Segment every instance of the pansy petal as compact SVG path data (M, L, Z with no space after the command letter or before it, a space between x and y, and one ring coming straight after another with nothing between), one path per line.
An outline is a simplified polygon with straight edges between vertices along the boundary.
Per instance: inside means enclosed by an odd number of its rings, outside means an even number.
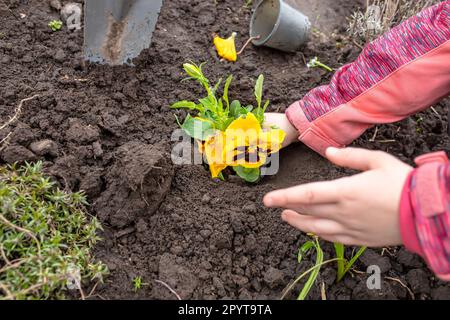
M212 164L209 166L212 178L218 178L221 172L226 168L227 168L227 165L219 164Z
M225 133L229 132L234 131L241 131L254 130L258 133L262 130L259 121L258 121L253 113L248 113L248 114L237 119L232 122L228 127Z
M221 171L227 167L225 160L222 152L224 148L224 133L220 131L213 136L208 137L204 145L204 153L208 162L213 179L214 178L218 177Z
M232 36L226 39L223 39L216 35L213 41L217 51L218 55L222 58L231 62L235 62L237 59L237 54L236 50L235 41L236 33L233 33Z
M279 151L286 136L286 134L283 130L279 129L271 129L273 130L263 132L259 137L258 147L261 149L270 151L270 153L274 153Z

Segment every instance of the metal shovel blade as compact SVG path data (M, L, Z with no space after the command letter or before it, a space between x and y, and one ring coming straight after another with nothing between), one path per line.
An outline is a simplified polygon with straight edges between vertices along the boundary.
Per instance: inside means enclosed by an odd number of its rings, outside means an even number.
M142 50L150 46L153 32L154 31L163 0L85 0L85 19L84 42L84 51L85 59L91 62L95 63L115 65L126 64L132 64L132 59L138 56Z

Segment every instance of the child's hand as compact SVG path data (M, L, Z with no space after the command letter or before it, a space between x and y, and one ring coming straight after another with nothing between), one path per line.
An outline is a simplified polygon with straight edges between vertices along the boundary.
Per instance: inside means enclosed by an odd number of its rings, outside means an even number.
M283 147L286 147L294 142L298 141L298 131L289 121L284 113L266 113L265 118L264 127L270 127L274 126L282 130L286 133L286 137L283 143Z
M412 168L392 156L382 152L351 148L344 149L328 148L327 157L335 164L363 171L362 173L328 182L321 182L302 185L288 189L275 191L265 195L264 204L269 207L279 207L285 209L282 214L282 218L291 225L306 232L315 234L326 240L351 245L361 245L377 247L402 244L399 225L399 209L401 193L405 182Z

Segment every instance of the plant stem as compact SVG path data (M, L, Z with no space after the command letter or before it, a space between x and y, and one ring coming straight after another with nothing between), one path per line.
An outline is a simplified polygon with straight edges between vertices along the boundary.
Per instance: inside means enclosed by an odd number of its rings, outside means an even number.
M341 259L341 260L337 262L337 282L338 282L342 279L345 274L345 267L346 263L345 254L345 246L342 244L338 243L334 243L334 246L337 258Z
M334 244L336 255L336 257L340 259L337 263L337 282L340 282L348 272L354 264L364 252L367 248L368 247L361 247L355 255L348 262L345 258L345 247L343 244L335 243Z
M317 278L321 268L317 268L312 271L310 276L304 286L297 299L298 300L303 300L308 296L309 292ZM315 248L317 253L316 254L316 265L320 265L323 261L323 252L320 246L319 241L317 236L315 239Z
M335 70L330 67L326 65L321 62L317 62L317 65L321 67L330 72L332 72Z
M335 258L323 262L312 267L299 276L292 284L287 287L285 292L280 299L281 300L283 300L286 296L299 281L311 272L318 268L321 268L323 265L340 260L339 258Z
M365 251L368 248L366 247L361 247L358 251L347 264L343 274L343 277L349 271L354 264ZM337 280L340 281L341 279Z

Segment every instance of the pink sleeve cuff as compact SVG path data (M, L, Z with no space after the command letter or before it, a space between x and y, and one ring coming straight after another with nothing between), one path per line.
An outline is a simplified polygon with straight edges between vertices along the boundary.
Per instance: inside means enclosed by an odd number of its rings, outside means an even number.
M323 156L325 156L326 149L329 147L344 147L344 145L339 144L331 139L331 138L322 132L314 123L309 122L300 105L303 101L297 101L290 106L286 111L286 115L288 119L294 127L298 130L299 134L299 140L310 148Z
M449 232L450 228L450 216L448 187L449 179L449 166L447 157L445 152L437 152L431 154L425 155L416 159L416 163L419 167L410 174L404 186L401 198L400 209L400 230L404 245L409 250L422 256L427 262L429 266L436 274L442 280L450 281L450 236Z
M400 227L401 235L403 243L407 250L423 256L424 254L419 241L416 231L415 226L414 213L410 197L410 186L414 170L408 177L406 181L402 192L400 206Z

